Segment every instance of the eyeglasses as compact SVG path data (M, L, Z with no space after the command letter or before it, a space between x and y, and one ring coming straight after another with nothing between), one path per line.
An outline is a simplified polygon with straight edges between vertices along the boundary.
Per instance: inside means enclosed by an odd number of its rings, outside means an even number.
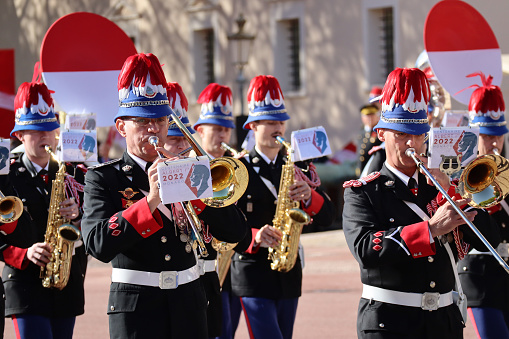
M156 118L150 118L130 117L122 117L122 120L127 121L132 121L137 125L143 127L144 127L150 124L151 122L156 124L160 126L162 126L168 123L168 119L167 115L162 117Z

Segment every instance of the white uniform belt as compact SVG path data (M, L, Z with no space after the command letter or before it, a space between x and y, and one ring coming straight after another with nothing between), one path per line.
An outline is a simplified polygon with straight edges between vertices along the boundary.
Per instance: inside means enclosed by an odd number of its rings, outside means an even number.
M111 281L115 282L147 286L158 287L162 289L175 289L180 285L188 283L198 279L200 275L199 266L197 265L182 271L163 271L159 273L155 272L149 272L117 268L113 268L112 271Z
M375 300L378 301L393 304L411 307L419 307L425 310L433 311L439 308L448 306L453 303L453 295L452 291L444 294L430 292L422 293L414 293L395 291L367 285L363 284L362 298Z
M216 260L212 260L198 259L199 271L201 275L202 275L208 272L212 272L216 270Z

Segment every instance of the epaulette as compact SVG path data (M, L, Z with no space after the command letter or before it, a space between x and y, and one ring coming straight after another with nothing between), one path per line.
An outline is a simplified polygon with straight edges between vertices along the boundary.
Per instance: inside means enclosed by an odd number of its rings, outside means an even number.
M77 165L76 168L79 168L85 175L87 171L88 170L86 166L83 164L81 163Z
M99 168L104 166L114 164L121 161L122 158L117 158L119 159L114 159L107 162L102 163L89 167L88 166L88 170Z
M368 152L368 155L371 155L376 152L382 149L384 149L386 148L380 145L377 146L373 146Z
M346 181L343 185L343 188L354 187L361 187L362 185L366 185L367 183L372 181L376 179L381 176L380 172L372 172L372 173L366 176L359 179Z

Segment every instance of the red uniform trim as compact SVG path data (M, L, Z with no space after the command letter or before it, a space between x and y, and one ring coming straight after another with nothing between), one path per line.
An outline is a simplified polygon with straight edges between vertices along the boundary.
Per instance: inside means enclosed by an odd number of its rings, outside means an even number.
M311 201L308 207L304 207L303 210L311 216L315 216L321 209L323 205L324 201L324 199L320 194L313 190L312 189L311 197Z
M253 228L251 229L252 233L252 239L250 245L246 251L244 252L248 253L253 254L257 253L260 247L259 245L255 245L255 238L257 234L260 230L255 228Z
M418 258L422 257L436 254L435 246L434 243L430 243L430 233L429 228L428 221L423 221L418 223L406 226L401 229L401 237L405 242L410 253L413 258Z
M451 185L448 191L447 190L448 195L452 198L454 198L457 200L462 199L461 195L460 194L456 192L456 186L453 184L451 184ZM447 200L443 195L441 192L439 192L436 198L436 200L439 206L440 206L444 205L447 201ZM462 208L463 208L467 205L465 204L461 206L459 207Z
M198 199L196 200L192 200L191 202L194 209L197 215L199 215L207 206L204 202Z
M22 270L26 268L28 266L29 262L28 260L24 260L28 249L25 249L17 247L12 246L8 246L3 252L4 260L5 263L18 269Z
M157 209L154 212L154 214L151 213L146 197L137 202L131 206L126 210L122 212L122 217L128 221L144 239L153 234L159 230L163 227L161 218Z
M12 233L15 229L17 225L17 220L10 223L0 224L0 231L2 231L7 235Z

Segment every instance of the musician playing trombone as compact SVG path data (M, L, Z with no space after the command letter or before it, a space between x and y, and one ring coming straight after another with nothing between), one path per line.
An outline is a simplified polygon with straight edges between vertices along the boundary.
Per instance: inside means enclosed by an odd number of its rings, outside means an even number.
M189 219L182 218L182 209L177 210L171 205L163 205L160 198L157 165L162 162L174 159L176 155L162 147L167 137L169 125L169 115L174 114L170 107L167 92L167 82L157 57L151 53L131 55L125 62L119 76L119 110L115 119L117 131L126 139L127 149L122 158L90 168L85 180L85 213L83 221L83 237L88 253L104 262L112 262L112 278L108 307L110 338L208 338L206 313L207 301L200 279L200 273ZM199 200L194 200L190 207L215 230L223 230L232 224L244 224L244 218L234 206L219 208L208 207ZM231 237L230 241L239 241L245 234L241 229L227 229Z
M481 339L498 338L509 338L509 275L496 262L490 252L473 249L458 264L459 276L468 298L469 316ZM475 89L470 98L469 107L471 118L470 126L479 127L480 131L478 146L479 156L502 153L504 145L505 136L508 131L504 114L505 106L501 88L491 84L492 76L486 77L482 74L474 74L481 75L482 84ZM502 241L497 247L497 251L503 259L507 262L509 258L509 247L507 243L509 239L509 213L508 198L497 205L488 209L490 215L495 219L501 233Z
M456 282L455 259L469 247L484 249L484 245L465 224L465 221L433 186L429 184L430 179L418 171L417 162L407 154L416 154L416 160L427 161L420 153L424 151L425 135L430 129L426 115L430 92L429 85L423 72L418 69L398 68L390 73L382 92L382 112L380 121L375 128L380 139L385 142L387 159L380 172L374 172L363 178L345 183L343 222L344 233L350 250L359 264L363 289L358 309L357 332L359 338L463 338L464 322L459 308L453 299ZM465 211L465 218L475 223L492 244L498 244L498 231L488 214L482 210ZM438 170L429 171L457 205L463 207L469 201L455 195L455 186L450 184L447 176ZM409 147L413 149L414 153L408 152Z

